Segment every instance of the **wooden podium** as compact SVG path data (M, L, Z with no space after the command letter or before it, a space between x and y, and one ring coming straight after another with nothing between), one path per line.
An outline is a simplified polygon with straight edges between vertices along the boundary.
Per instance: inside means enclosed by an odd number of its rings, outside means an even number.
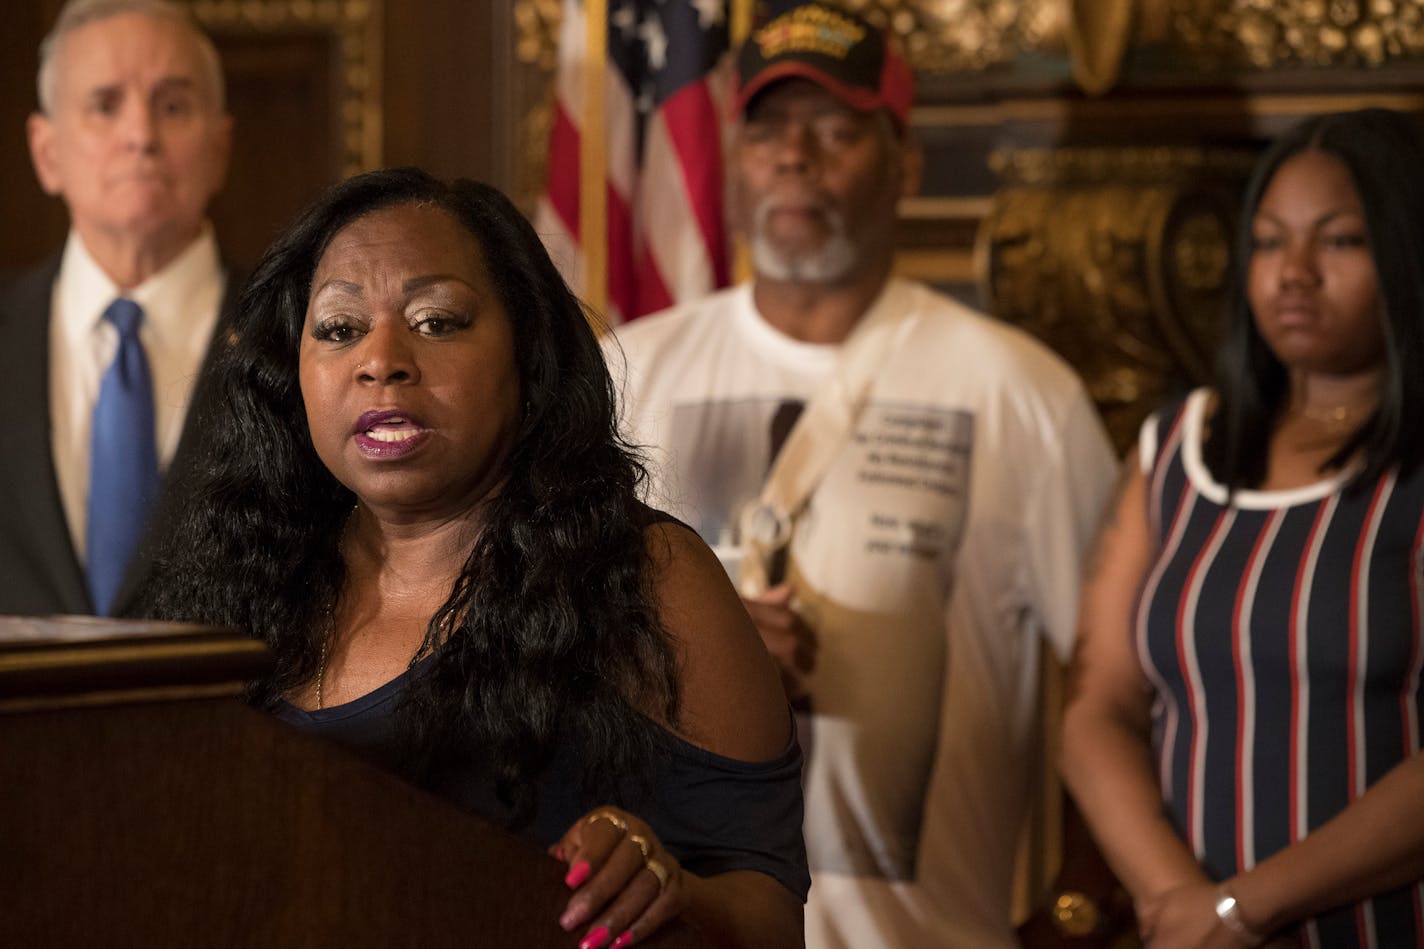
M560 865L537 848L331 746L246 707L234 697L242 683L268 666L264 647L237 634L198 627L80 619L30 620L0 618L0 947L293 947L575 947L583 932L565 933L555 923L568 897ZM673 947L706 945L689 925L675 923L639 945Z

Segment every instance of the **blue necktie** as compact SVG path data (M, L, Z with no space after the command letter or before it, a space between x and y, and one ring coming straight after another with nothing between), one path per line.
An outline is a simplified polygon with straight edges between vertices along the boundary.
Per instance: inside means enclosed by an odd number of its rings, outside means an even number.
M127 569L143 535L158 488L158 477L152 382L148 363L138 333L144 315L137 303L120 297L103 314L118 329L119 343L115 358L103 375L93 415L87 530L88 585L97 615L109 615Z

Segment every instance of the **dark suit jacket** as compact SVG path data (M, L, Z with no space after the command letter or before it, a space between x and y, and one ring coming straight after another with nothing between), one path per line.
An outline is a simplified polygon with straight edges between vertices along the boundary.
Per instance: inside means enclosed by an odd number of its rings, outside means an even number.
M52 290L60 262L58 254L44 264L0 284L0 395L8 420L0 465L0 615L93 614L83 566L75 553L62 504L53 463L49 395L49 329ZM193 461L197 440L194 423L204 392L215 347L210 345L177 449L166 476L168 484ZM149 568L143 550L129 568L114 606L119 615L130 605ZM229 274L215 339L225 338L224 325L235 304L237 283ZM162 512L165 500L162 496L154 509Z

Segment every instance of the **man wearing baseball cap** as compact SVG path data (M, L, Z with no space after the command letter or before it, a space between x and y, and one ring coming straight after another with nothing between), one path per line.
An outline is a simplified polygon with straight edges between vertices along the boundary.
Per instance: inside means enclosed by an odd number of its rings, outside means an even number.
M1071 370L1039 343L922 285L892 276L897 200L917 190L921 157L909 131L912 73L887 35L861 18L823 3L808 3L766 21L741 48L733 104L732 213L753 260L751 282L626 326L610 349L610 364L622 379L627 435L651 449L652 499L694 526L722 557L804 717L806 844L814 881L805 916L809 947L1007 947L1015 945L1009 906L1017 838L1026 813L1039 717L1036 683L1043 639L1066 657L1073 636L1080 558L1114 478L1114 458L1093 407Z

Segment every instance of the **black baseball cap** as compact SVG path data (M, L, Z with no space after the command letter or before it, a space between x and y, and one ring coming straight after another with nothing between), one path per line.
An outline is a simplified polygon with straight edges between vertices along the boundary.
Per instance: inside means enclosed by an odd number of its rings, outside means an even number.
M776 17L754 31L739 50L732 106L734 114L741 115L752 98L774 81L798 76L816 82L845 104L862 112L885 108L903 132L913 100L913 74L894 43L885 33L857 15L823 3L813 2L796 7Z

